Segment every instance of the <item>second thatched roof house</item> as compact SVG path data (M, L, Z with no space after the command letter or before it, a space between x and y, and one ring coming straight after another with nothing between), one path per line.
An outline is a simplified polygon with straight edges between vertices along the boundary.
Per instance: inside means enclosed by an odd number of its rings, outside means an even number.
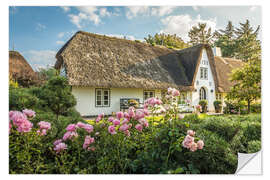
M229 80L229 75L234 68L241 67L242 62L238 60L227 58L223 58L218 52L215 57L212 49L209 45L203 44L198 45L178 51L162 47L152 46L148 44L138 42L79 31L59 50L56 56L57 60L55 64L56 69L64 69L73 93L77 100L77 110L84 116L89 116L96 115L100 113L110 114L113 112L119 111L125 100L134 99L142 103L146 99L153 96L161 98L165 94L167 87L173 87L181 90L181 97L180 102L185 103L187 99L191 101L190 106L198 105L199 100L206 99L208 102L208 108L211 112L214 108L213 103L216 99L223 99L224 94L229 90L232 84Z
M13 80L18 82L20 85L24 86L28 86L32 84L36 81L38 77L37 74L28 63L25 59L19 52L15 51L9 51L9 78Z

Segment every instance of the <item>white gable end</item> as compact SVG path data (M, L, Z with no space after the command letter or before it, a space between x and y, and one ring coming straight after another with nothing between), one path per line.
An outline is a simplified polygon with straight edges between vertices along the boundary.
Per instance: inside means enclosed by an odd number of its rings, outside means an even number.
M215 100L215 84L212 72L207 54L205 49L203 49L202 56L201 60L200 61L198 71L196 75L194 86L195 90L196 89L196 93L195 91L192 93L192 100L193 105L197 105L199 103L200 99L201 98L205 98L208 102L208 108L209 110L213 110L214 108L213 103ZM205 90L205 94L204 92Z

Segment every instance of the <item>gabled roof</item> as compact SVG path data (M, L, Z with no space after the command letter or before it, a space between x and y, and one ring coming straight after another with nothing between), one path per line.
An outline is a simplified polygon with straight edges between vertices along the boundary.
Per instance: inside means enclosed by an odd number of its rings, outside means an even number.
M158 46L154 46L144 43L100 35L79 31L59 50L56 56L57 60L55 64L55 69L65 68L67 77L70 85L75 86L127 88L162 89L166 89L169 87L174 87L184 91L193 90L194 78L198 70L199 63L202 55L202 49L206 49L217 89L218 89L218 81L213 53L209 45L202 44L178 51Z

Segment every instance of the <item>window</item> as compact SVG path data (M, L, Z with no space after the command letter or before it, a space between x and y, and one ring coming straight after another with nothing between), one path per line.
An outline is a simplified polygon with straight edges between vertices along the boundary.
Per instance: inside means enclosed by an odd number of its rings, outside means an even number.
M201 67L200 70L200 78L202 79L206 79L207 81L208 77L208 68Z
M180 96L179 100L179 104L186 104L187 96L187 94L185 93L181 93Z
M151 90L147 91L144 91L144 100L148 100L147 99L155 96L155 92L153 91L149 91Z
M108 89L96 89L96 101L95 103L96 107L109 107L110 105L110 90Z
M216 93L216 100L222 100L222 94L220 93Z

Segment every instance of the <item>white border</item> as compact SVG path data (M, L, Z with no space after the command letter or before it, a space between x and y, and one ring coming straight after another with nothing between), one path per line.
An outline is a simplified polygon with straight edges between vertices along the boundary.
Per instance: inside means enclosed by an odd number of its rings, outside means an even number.
M78 177L87 179L92 178L96 179L103 178L109 179L113 178L122 179L132 179L145 178L149 179L156 178L154 179L175 178L179 179L181 178L196 179L201 178L205 179L230 178L260 179L269 176L269 158L269 136L270 120L268 110L270 97L270 83L268 82L270 77L270 61L269 50L270 46L269 42L270 38L269 35L270 29L269 27L270 7L267 1L260 0L199 0L156 0L110 0L90 0L34 0L11 0L2 2L0 7L1 19L1 30L0 37L1 41L0 56L1 68L0 72L1 84L1 105L0 107L2 119L1 130L1 137L1 170L2 178L25 178L30 179L38 178L45 179L53 177L54 178L61 178L60 175L56 176L34 176L28 175L17 177L19 176L8 175L8 146L7 148L8 140L7 118L8 106L8 62L8 6L16 5L17 6L32 6L30 5L40 6L76 5L74 6L83 5L104 5L111 6L134 5L205 5L203 6L212 5L210 6L219 5L262 5L262 33L263 61L262 65L263 69L262 73L263 89L263 102L262 125L263 135L262 139L263 143L263 168L264 166L263 176L235 176L237 175L224 176L214 175L208 176L194 175L196 176L163 175L159 176L155 175L131 176L116 175L116 176L89 175L73 176L65 176L62 178L73 179Z

